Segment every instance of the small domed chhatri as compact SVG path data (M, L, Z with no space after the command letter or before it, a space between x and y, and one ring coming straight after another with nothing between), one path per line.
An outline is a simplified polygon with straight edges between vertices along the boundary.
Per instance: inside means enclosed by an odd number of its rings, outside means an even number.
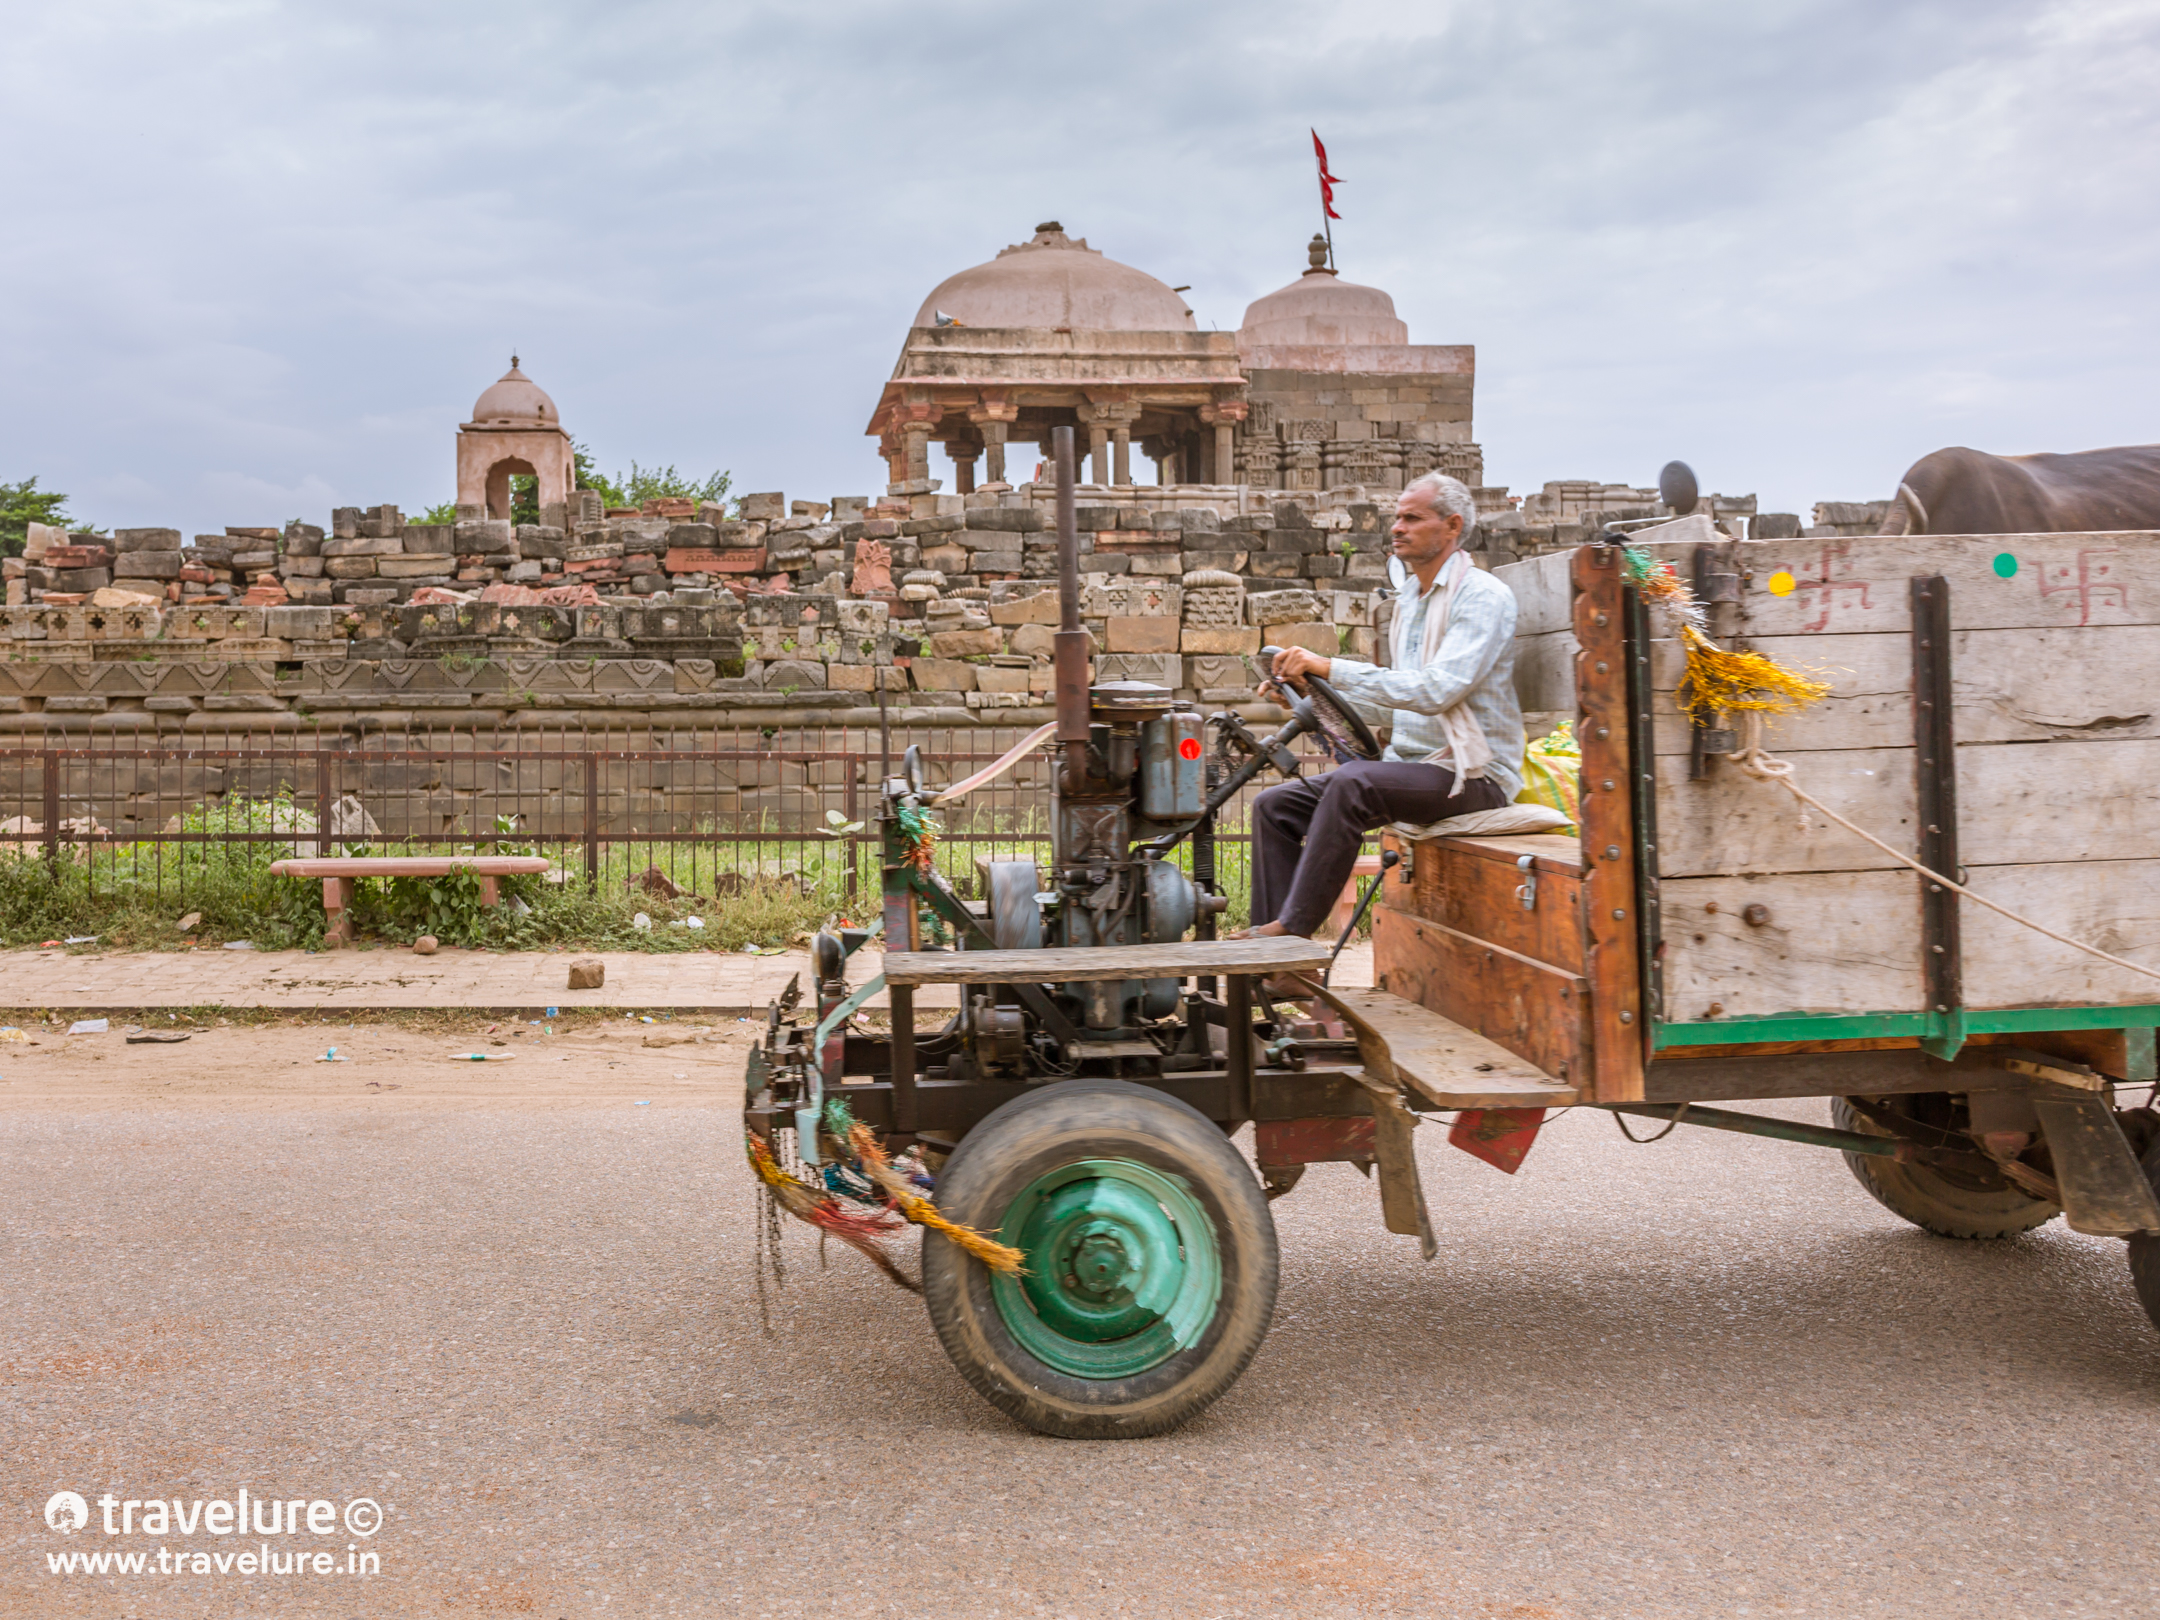
M952 275L934 289L918 311L914 326L931 328L956 323L979 328L1083 328L1108 331L1195 330L1193 314L1176 291L1147 273L1120 263L1066 235L1058 221L1039 225L1030 241L1004 248L994 259Z
M471 420L458 428L456 501L461 518L509 518L511 510L511 477L535 476L541 511L566 504L574 484L574 455L571 439L561 426L557 408L550 396L521 371L517 355L512 355L510 369L477 398Z
M472 425L487 428L560 425L557 409L550 396L520 370L518 357L513 354L509 371L480 395L472 411Z

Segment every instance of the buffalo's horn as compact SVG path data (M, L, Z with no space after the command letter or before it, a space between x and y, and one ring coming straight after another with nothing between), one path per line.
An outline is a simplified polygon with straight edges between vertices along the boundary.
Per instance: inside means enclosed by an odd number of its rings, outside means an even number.
M1901 482L1878 533L1885 535L1925 534L1927 530L1927 513L1924 504L1907 483Z

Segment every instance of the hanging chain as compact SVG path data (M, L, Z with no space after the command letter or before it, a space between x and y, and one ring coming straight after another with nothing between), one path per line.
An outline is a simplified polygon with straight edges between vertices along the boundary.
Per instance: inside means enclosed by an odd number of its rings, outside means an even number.
M757 1206L754 1214L755 1230L753 1263L761 1323L765 1337L772 1334L771 1307L768 1295L768 1272L771 1280L771 1291L775 1294L786 1286L785 1264L781 1246L782 1226L779 1201L772 1191L761 1182L753 1188Z

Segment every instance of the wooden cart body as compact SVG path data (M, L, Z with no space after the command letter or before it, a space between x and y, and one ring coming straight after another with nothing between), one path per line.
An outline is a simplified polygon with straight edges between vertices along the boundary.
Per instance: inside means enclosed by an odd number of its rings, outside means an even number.
M1673 699L1685 666L1679 642L1627 585L1623 552L1604 544L1500 568L1521 603L1516 670L1525 711L1572 717L1582 747L1581 838L1392 839L1410 857L1376 917L1376 984L1492 1039L1600 1105L1958 1090L2004 1072L2003 1049L2053 1054L2112 1083L2152 1080L2160 982L2114 967L1947 893L1725 757L1740 741L1730 718L1692 721ZM2149 812L2160 752L2160 534L2137 533L1730 542L1699 522L1648 531L1640 545L1693 582L1718 636L1829 680L1831 696L1801 713L1770 718L1761 739L1811 794L1880 838L2059 933L2160 966L2160 819Z

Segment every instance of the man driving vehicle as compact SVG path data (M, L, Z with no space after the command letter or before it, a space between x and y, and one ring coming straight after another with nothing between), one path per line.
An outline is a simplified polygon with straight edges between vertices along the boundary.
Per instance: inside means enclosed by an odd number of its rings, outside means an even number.
M1474 566L1466 549L1477 517L1467 486L1435 472L1413 481L1400 495L1391 532L1393 553L1411 576L1394 607L1391 668L1291 647L1276 655L1266 692L1316 674L1372 723L1392 725L1392 738L1379 760L1350 760L1324 774L1283 783L1258 795L1254 812L1256 847L1250 934L1310 936L1322 926L1351 876L1364 835L1391 822L1426 823L1509 804L1520 790L1526 734L1512 680L1517 602L1508 586Z

